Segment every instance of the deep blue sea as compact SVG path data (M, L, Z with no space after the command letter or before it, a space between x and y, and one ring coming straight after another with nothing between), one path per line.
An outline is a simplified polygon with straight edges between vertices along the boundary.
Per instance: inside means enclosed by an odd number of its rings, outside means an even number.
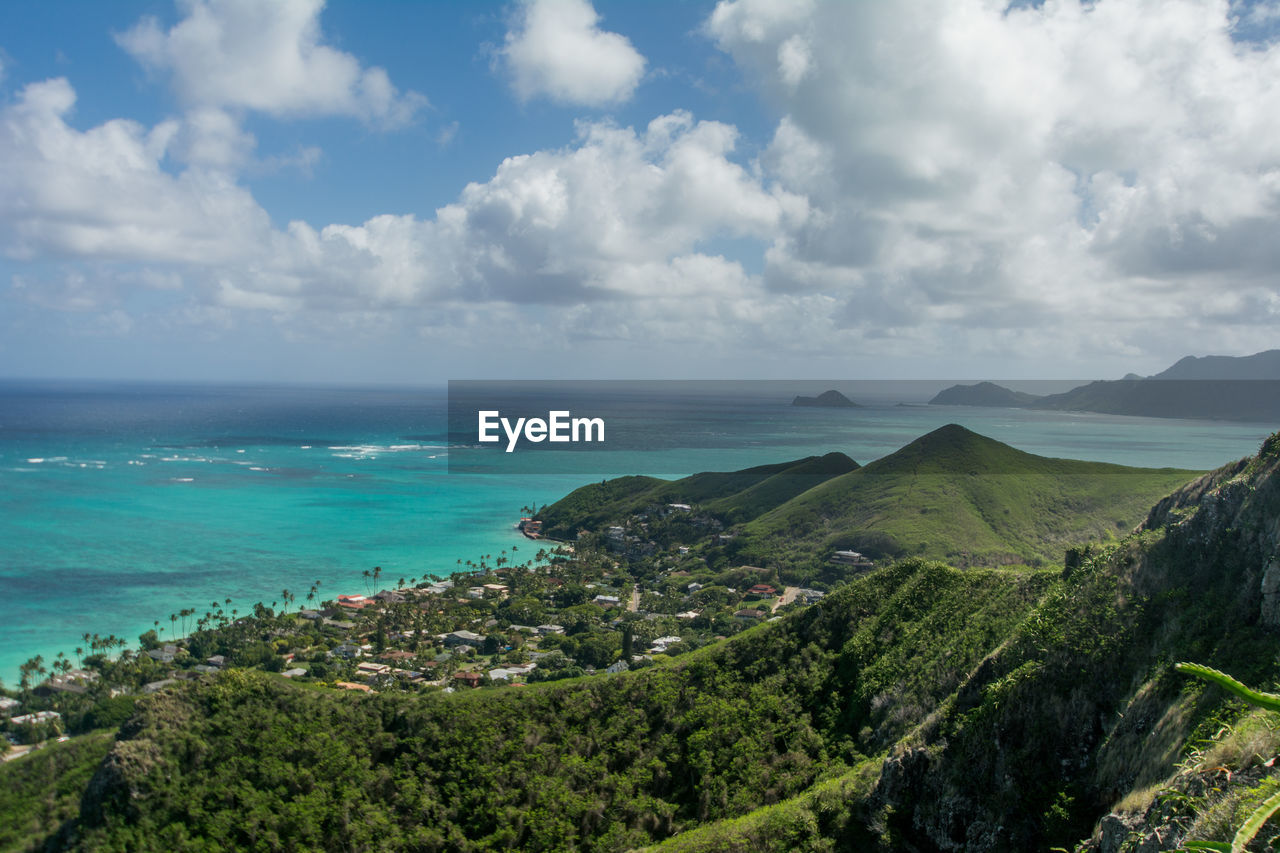
M462 561L516 547L525 555L534 549L512 529L524 505L549 503L579 485L610 475L641 473L671 476L706 470L728 470L840 449L864 464L952 421L1036 454L1159 467L1212 468L1256 451L1269 426L920 405L945 383L886 383L850 389L864 409L802 409L789 406L791 394L819 392L832 383L731 383L709 386L657 385L611 399L602 385L597 403L613 429L629 428L625 448L530 454L487 453L450 473L446 389L282 387L11 381L0 383L0 595L5 617L0 636L0 679L12 687L21 661L40 653L48 663L60 649L72 657L83 633L112 634L131 640L184 607L203 613L229 596L240 613L293 591L299 604L317 579L324 599L342 592L367 592L362 572L380 566L384 584L452 572Z

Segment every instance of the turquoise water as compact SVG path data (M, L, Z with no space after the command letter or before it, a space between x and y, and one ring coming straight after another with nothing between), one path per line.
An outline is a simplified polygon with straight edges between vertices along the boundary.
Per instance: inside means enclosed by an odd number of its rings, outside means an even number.
M922 399L919 388L886 386L867 408L851 410L791 409L788 397L754 389L675 399L656 391L629 426L652 438L625 449L532 455L488 453L465 473L449 472L444 389L355 389L10 383L0 385L0 593L6 617L0 636L0 680L15 685L19 663L35 654L73 653L83 633L114 634L130 640L183 607L201 613L230 596L241 613L290 589L301 603L310 584L319 579L323 598L366 590L362 571L381 566L384 587L404 579L447 574L463 561L517 546L524 554L534 549L511 529L523 506L550 502L577 486L609 474L652 473L666 475L739 468L839 449L864 464L945 423L955 422L1033 453L1159 467L1210 468L1254 452L1269 430L1266 426L1002 410L896 405Z

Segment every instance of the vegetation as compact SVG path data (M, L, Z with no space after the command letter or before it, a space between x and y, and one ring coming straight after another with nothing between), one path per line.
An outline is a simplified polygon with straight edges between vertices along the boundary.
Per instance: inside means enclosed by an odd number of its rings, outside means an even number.
M638 477L592 486L537 514L547 529L585 530L571 553L545 553L522 564L504 554L459 567L450 585L404 581L363 601L328 602L301 613L259 604L249 617L207 620L185 639L139 654L91 655L92 682L80 693L43 695L37 665L22 692L23 711L57 706L67 731L79 734L112 714L127 716L112 742L91 733L0 765L0 825L25 827L0 849L620 850L655 845L662 850L1135 850L1146 844L1211 844L1259 821L1280 788L1275 720L1235 697L1270 700L1214 675L1220 686L1188 691L1171 664L1189 658L1267 686L1278 677L1280 586L1280 435L1267 440L1258 457L1197 478L1166 496L1159 489L1189 474L1040 459L948 426L863 469L836 455L667 483ZM917 555L856 568L830 564L827 549L876 533L904 552L967 554L960 568ZM495 673L537 659L518 690ZM526 630L553 618L564 633ZM472 638L459 647L445 633L463 628ZM449 690L467 675L481 688ZM818 481L793 494L796 476ZM637 654L662 639L667 651ZM811 578L815 588L779 587ZM616 662L632 672L599 673Z

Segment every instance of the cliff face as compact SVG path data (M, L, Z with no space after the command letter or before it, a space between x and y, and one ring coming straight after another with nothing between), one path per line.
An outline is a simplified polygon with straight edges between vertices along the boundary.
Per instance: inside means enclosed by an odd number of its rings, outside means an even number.
M1068 847L1089 836L1121 799L1169 777L1196 725L1223 700L1216 691L1188 691L1185 678L1170 672L1173 661L1194 660L1227 670L1252 683L1269 683L1280 646L1275 630L1280 616L1280 435L1271 437L1259 456L1206 475L1160 502L1125 544L1101 553L1085 553L1061 586L969 675L951 700L898 746L884 764L879 784L868 802L867 819L883 827L887 843L923 850L1026 850ZM1133 826L1113 816L1107 822L1112 841L1123 824L1126 838Z

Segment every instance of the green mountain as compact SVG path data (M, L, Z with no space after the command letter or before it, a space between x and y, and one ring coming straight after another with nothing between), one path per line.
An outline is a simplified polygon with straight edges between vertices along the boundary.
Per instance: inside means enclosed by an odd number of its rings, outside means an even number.
M784 564L794 569L820 566L836 550L853 549L879 560L910 555L944 559L963 565L1057 562L1066 544L1114 540L1136 526L1152 503L1197 473L1173 469L1141 469L1101 463L1045 458L1026 453L953 424L937 429L896 452L849 473L831 479L747 523L736 546L738 556L759 565Z
M194 679L141 699L100 762L100 741L73 741L0 766L0 827L22 825L22 838L0 831L7 849L137 850L220 849L415 850L626 850L653 844L672 851L988 851L1173 849L1188 839L1226 840L1253 806L1280 789L1280 735L1219 689L1174 673L1172 662L1193 659L1260 686L1274 684L1280 669L1280 433L1266 440L1258 457L1206 474L1152 503L1138 529L1117 542L1072 548L1065 569L954 568L916 558L864 572L811 606L688 654L636 672L452 695L350 694L242 669ZM837 476L762 515L761 523L793 503L864 480L876 464L908 508L919 491L991 507L980 477L1023 476L1027 489L999 488L987 496L1014 502L1038 497L1079 495L1087 516L1092 498L1070 482L1085 470L1032 456L948 426L863 469ZM1077 523L1062 517L1042 529L1056 537ZM1134 469L1118 469L1109 476L1118 495ZM1055 475L1069 484L1054 494L1045 483ZM926 490L928 476L954 491ZM99 761L87 784L83 767Z
M746 521L830 479L858 468L858 464L843 453L834 452L790 462L759 466L735 472L703 472L674 481L638 476L618 478L582 487L539 512L537 517L543 521L546 534L554 538L573 539L581 528L597 529L607 522L620 521L650 508L661 510L669 504L698 504L699 508L733 521Z

